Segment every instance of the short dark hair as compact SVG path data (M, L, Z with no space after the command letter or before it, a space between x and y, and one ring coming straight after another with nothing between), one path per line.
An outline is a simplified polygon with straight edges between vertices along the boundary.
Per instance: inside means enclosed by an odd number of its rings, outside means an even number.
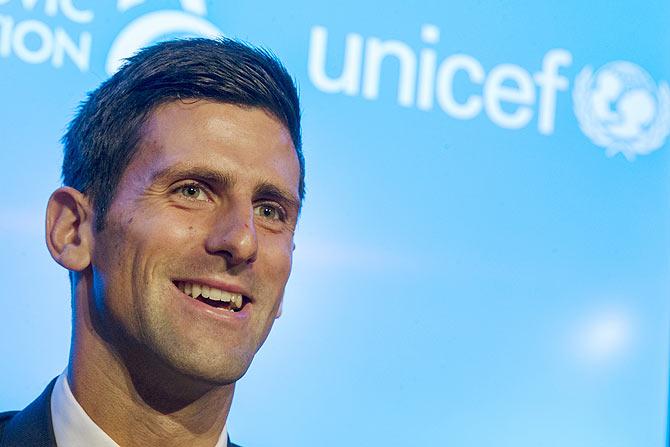
M64 159L62 169L63 184L79 190L91 199L96 215L95 227L98 232L104 228L105 216L114 196L120 178L137 151L141 137L142 126L157 106L173 100L205 99L246 106L260 107L273 115L283 123L289 131L296 150L300 168L299 197L302 202L305 193L304 178L304 158L302 153L299 100L295 84L282 63L270 51L228 38L210 39L196 38L166 41L143 49L126 61L119 71L89 94L79 107L62 140L64 147Z

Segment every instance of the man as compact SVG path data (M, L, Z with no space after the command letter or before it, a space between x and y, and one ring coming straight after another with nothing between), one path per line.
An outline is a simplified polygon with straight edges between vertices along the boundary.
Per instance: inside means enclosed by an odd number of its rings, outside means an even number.
M67 369L26 410L0 414L0 446L234 446L227 437L226 423L236 382L246 371L280 313L284 289L291 269L293 235L304 195L304 162L301 149L299 104L295 86L283 66L267 52L229 39L168 41L142 50L86 99L64 136L63 186L52 194L46 212L46 243L53 258L70 272L73 312L72 345Z

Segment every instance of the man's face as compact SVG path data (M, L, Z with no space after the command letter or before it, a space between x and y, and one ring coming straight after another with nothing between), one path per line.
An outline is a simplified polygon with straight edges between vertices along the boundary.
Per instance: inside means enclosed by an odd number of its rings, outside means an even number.
M106 217L104 230L95 235L92 265L95 295L95 311L105 329L124 336L135 349L149 353L176 372L195 379L217 384L231 383L243 375L256 352L265 340L278 313L291 268L293 236L299 209L298 191L299 164L289 131L276 119L261 109L200 100L193 102L171 102L156 109L144 127L139 150L123 174ZM191 297L196 287L211 287L210 299ZM244 297L240 311L229 310L235 305L225 303L226 299L238 300L240 295Z

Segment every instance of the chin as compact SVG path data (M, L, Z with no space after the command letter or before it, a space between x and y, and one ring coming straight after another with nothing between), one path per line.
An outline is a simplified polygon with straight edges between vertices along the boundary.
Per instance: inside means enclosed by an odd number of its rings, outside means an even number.
M251 364L253 356L218 355L207 358L176 358L166 359L169 366L173 368L178 375L185 377L193 381L210 385L223 386L232 384L239 380L247 371Z
M242 367L232 367L232 365L226 365L225 367L215 370L208 370L184 371L184 373L197 382L206 383L210 385L223 386L233 384L243 377L250 365L246 365Z

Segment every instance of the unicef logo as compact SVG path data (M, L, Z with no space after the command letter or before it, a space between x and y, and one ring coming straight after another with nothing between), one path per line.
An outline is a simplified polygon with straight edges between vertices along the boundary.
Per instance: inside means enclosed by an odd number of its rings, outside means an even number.
M606 149L609 157L621 152L630 161L637 155L647 154L661 147L670 133L670 88L666 82L661 82L658 87L649 74L637 65L623 61L617 61L605 65L594 73L590 66L585 67L576 78L573 91L573 107L581 129L595 144Z
M136 19L130 23L118 34L111 47L108 54L105 69L110 76L119 69L125 59L135 53L140 49L163 38L178 35L184 37L217 37L223 34L215 25L203 18L207 13L206 0L181 0L182 11L176 10L161 10L146 14ZM124 12L133 7L145 2L145 0L117 0L117 8L118 12Z

